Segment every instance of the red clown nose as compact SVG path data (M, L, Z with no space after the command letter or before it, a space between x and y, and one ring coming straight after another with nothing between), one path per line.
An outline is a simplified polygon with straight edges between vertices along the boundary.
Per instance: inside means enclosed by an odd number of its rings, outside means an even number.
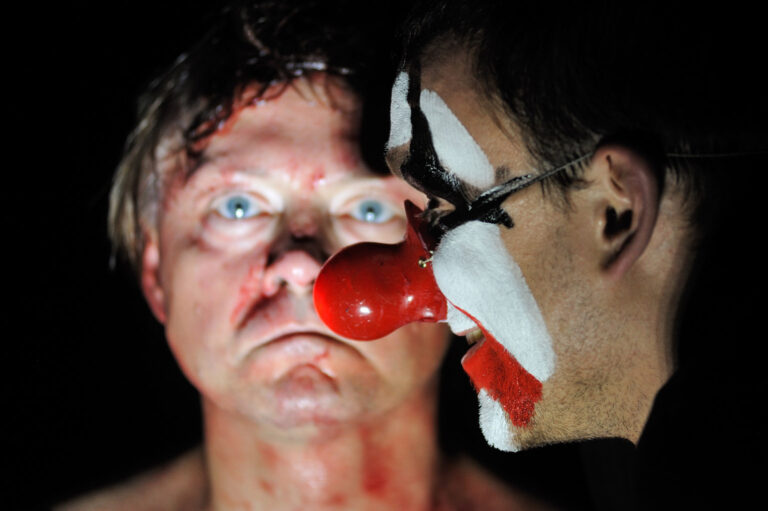
M322 267L314 286L314 303L320 318L331 330L344 337L359 340L372 340L385 336L405 324L416 321L435 322L446 319L446 299L437 287L429 260L431 244L420 215L422 211L410 201L405 201L405 208L408 224L405 240L395 245L367 242L352 245L333 255Z

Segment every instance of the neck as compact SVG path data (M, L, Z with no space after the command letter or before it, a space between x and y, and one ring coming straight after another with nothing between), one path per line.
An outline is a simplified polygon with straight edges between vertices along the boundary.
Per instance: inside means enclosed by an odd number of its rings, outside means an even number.
M692 254L687 224L683 219L687 216L678 211L668 212L675 206L668 203L683 200L668 197L662 204L662 211L656 224L654 235L649 245L648 253L635 270L627 276L627 284L621 296L614 297L613 303L623 304L616 315L622 317L622 328L615 336L616 340L628 347L628 355L625 365L622 395L635 397L630 403L630 417L627 421L627 430L622 436L637 444L641 436L658 392L667 382L675 370L674 350L676 333L675 322L681 304L682 294L690 272Z
M250 508L275 510L303 508L320 509L430 509L439 460L435 436L435 385L430 385L423 392L393 409L380 415L355 422L317 426L312 432L293 435L289 432L278 435L271 428L262 426L242 415L223 410L206 399L203 403L206 468L208 473L210 502L209 509L218 510Z

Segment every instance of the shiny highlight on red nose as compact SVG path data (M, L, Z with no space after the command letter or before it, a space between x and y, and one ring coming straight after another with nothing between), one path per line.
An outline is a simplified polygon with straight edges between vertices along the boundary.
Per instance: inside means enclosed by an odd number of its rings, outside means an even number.
M409 323L416 321L435 322L445 319L447 306L445 298L437 287L432 270L431 264L422 264L429 257L431 245L428 241L420 215L421 210L410 201L406 201L405 208L408 221L406 236L402 243L391 245L369 242L359 243L345 248L330 258L321 269L314 286L314 301L319 317L331 330L344 337L359 340L372 340L380 338Z

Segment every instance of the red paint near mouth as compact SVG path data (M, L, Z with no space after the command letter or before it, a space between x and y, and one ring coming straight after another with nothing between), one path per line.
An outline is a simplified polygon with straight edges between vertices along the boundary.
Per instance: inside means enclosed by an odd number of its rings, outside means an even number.
M521 427L527 426L533 416L536 402L542 398L542 383L524 369L520 363L488 332L472 318L482 330L486 339L469 351L462 360L462 365L465 371L469 376L476 390L485 389L489 396L500 403L509 416L513 425Z

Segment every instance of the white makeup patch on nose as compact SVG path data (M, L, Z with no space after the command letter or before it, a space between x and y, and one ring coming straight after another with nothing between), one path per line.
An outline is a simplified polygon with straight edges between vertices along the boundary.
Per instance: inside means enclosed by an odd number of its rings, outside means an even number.
M514 441L514 433L509 424L508 416L500 404L487 394L486 390L481 390L478 394L479 412L479 423L484 437L489 445L503 451L514 452L519 451L519 446Z
M442 166L451 172L457 177L467 183L485 190L495 184L495 172L486 155L460 121L437 93L429 90L422 90L420 97L420 107L429 124L434 148Z
M411 114L409 105L407 101L407 97L409 82L408 74L400 71L393 85L391 96L390 115L390 130L389 137L386 148L389 149L394 148L409 142L412 136Z
M476 319L517 361L524 369L542 383L553 373L555 365L555 355L547 328L539 308L525 281L520 269L503 244L498 226L480 221L470 221L446 233L433 256L433 271L438 286L449 302Z

